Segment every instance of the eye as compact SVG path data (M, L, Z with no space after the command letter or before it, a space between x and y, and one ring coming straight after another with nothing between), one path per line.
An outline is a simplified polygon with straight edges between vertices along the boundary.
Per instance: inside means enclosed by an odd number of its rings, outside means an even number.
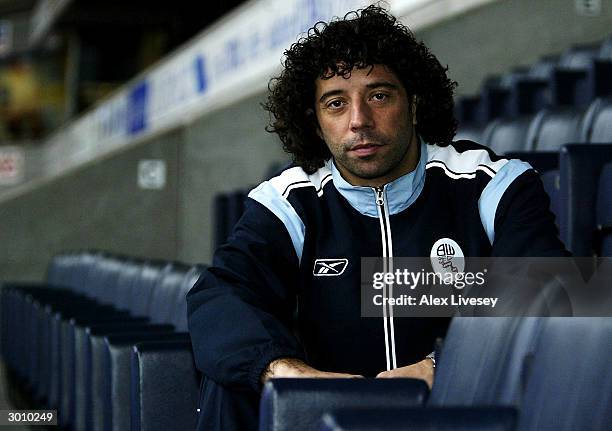
M376 93L371 97L376 101L383 101L387 99L388 97L388 95L384 93L382 93L378 92L380 93Z
M330 109L335 110L342 108L344 106L344 102L342 100L336 99L331 101L326 104L326 107Z

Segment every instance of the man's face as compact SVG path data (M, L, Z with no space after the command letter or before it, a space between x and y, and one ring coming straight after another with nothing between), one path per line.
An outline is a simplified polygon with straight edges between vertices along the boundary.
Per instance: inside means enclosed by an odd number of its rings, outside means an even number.
M315 108L321 138L326 142L340 172L350 184L363 186L381 186L414 169L418 158L418 149L416 135L414 129L415 119L414 110L404 87L395 74L383 65L376 65L372 68L353 69L349 78L335 76L329 79L316 79Z

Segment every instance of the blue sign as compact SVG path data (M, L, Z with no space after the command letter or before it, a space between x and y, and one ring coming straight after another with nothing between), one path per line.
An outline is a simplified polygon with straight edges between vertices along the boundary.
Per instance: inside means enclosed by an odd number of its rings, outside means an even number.
M147 126L147 121L146 108L148 99L149 87L147 81L143 81L131 89L128 96L128 105L127 114L128 118L127 131L128 135L134 135L143 131Z
M197 89L199 93L204 93L206 90L208 85L208 81L206 73L205 64L205 58L202 56L197 56L195 60L195 64L197 83Z

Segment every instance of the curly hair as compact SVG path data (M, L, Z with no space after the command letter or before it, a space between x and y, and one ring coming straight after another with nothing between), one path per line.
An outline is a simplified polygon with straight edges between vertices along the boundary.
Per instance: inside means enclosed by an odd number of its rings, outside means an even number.
M262 105L271 115L266 131L278 134L286 152L292 155L293 161L308 173L316 172L331 155L325 143L317 134L318 123L314 111L315 82L318 78L327 79L337 75L349 77L353 68L360 69L383 63L397 75L409 96L416 96L418 103L416 131L428 144L447 145L455 135L457 124L453 114L453 93L457 83L447 78L447 71L422 42L417 42L410 30L379 6L370 6L364 9L349 12L344 18L327 23L319 21L301 38L284 52L283 70L280 76L270 79L268 100Z

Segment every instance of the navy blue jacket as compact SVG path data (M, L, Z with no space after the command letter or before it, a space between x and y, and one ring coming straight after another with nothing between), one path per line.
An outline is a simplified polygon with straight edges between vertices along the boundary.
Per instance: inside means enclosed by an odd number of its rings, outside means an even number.
M373 376L384 370L417 362L433 350L434 340L445 332L449 320L432 318L360 318L360 257L390 256L403 257L430 256L432 245L442 238L451 238L459 245L465 256L558 256L566 254L557 232L547 196L537 173L527 163L498 157L487 148L469 141L458 141L446 147L421 144L419 162L416 169L379 189L353 186L346 182L331 161L310 176L298 167L290 168L250 192L245 213L236 226L227 243L217 250L213 264L188 294L190 329L197 367L215 381L228 387L259 390L261 374L272 360L282 357L301 358L317 369ZM320 259L334 259L334 267L323 269L326 261ZM297 308L297 326L294 317Z

